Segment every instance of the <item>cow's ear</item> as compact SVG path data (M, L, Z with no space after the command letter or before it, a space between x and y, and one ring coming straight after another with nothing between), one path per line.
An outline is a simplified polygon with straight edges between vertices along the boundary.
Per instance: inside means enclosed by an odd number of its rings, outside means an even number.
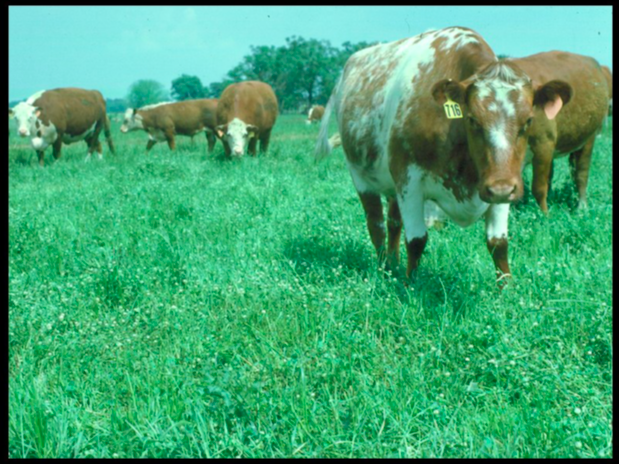
M9 108L9 118L13 118L14 117L14 113L13 109Z
M226 124L222 125L216 126L216 132L217 136L221 139L226 134L227 130L227 125Z
M543 109L548 119L550 120L554 119L561 109L563 105L567 104L573 98L573 90L571 86L564 81L558 80L552 80L541 86L538 86L535 91L534 102L533 100L534 105Z
M465 86L459 82L449 79L444 79L435 84L432 89L432 96L439 105L442 105L449 99L459 104L464 104Z
M257 136L258 128L258 127L254 125L248 124L247 126L247 130L250 138Z
M37 108L35 112L36 113L34 113L37 118L40 117L41 113L41 110Z

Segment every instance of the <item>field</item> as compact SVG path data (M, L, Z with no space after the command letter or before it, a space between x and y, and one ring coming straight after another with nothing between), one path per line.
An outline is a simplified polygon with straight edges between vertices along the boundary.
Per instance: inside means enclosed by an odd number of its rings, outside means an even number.
M302 116L285 115L278 120L267 155L226 161L220 142L209 156L204 137L179 138L176 153L159 143L147 156L145 133L121 134L115 122L112 131L118 154L112 157L104 144L104 160L85 162L86 144L64 145L62 158L54 163L49 148L44 169L38 167L35 152L11 130L9 143L9 456L47 458L230 457L495 457L510 458L612 457L612 123L597 140L588 191L589 209L579 212L566 158L556 161L549 217L544 218L527 188L525 200L511 209L509 254L514 281L498 293L481 221L464 230L452 223L431 232L414 285L406 286L401 272L391 275L378 270L362 211L339 148L323 163L315 164L311 155L319 127L304 125ZM530 186L531 168L525 169L525 182Z

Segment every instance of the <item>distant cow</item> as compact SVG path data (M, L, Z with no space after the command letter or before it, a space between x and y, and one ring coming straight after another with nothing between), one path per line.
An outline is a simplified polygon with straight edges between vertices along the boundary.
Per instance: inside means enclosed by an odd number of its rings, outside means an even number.
M120 131L124 133L136 130L143 130L149 133L149 138L146 148L147 152L158 142L167 142L170 149L174 150L176 146L175 135L193 136L198 133L204 131L207 139L209 153L213 151L216 140L215 134L217 99L198 99L178 102L168 102L148 105L138 109L131 108L126 110Z
M255 156L257 140L260 140L260 152L266 152L268 145L272 128L278 115L278 106L277 99L272 89L268 84L257 81L245 81L229 85L221 94L217 111L217 135L222 139L226 155L243 156L246 146L250 155Z
M569 160L573 179L579 194L579 207L586 206L586 190L588 181L590 162L596 136L601 129L608 110L610 91L604 72L596 60L592 58L571 53L556 51L551 51L509 61L524 71L531 79L534 86L540 86L557 79L567 82L573 90L572 101L553 119L547 118L542 109L537 108L529 133L529 144L532 154L533 173L532 192L543 213L548 213L547 199L552 175L553 159L570 154Z
M59 88L51 90L37 92L24 102L19 103L12 109L13 115L17 123L17 132L22 137L30 137L31 143L38 155L40 165L44 166L44 151L51 144L53 148L53 155L56 160L60 157L62 144L70 144L84 139L88 146L87 161L90 157L92 152L96 150L100 159L102 155L102 149L98 137L103 128L110 151L115 152L110 132L110 124L106 114L106 104L100 92L96 90L87 90L76 88Z
M306 122L308 124L310 124L316 121L316 122L321 120L323 116L325 110L324 106L318 105L313 105L308 112L308 116Z
M485 216L487 245L495 264L499 281L510 274L508 262L508 227L509 205L523 196L522 166L524 162L528 133L536 108L541 108L551 120L570 98L571 90L566 82L552 81L536 89L526 74L511 62L498 60L492 50L480 35L468 28L450 27L394 42L381 44L358 51L350 57L327 105L316 147L317 159L329 153L328 128L332 107L337 111L339 131L349 170L364 209L369 233L379 259L392 267L398 264L400 233L404 225L408 259L407 277L417 268L427 241L427 227L424 221L425 201L432 200L453 220L461 226L467 226ZM381 195L389 198L389 218L385 229Z

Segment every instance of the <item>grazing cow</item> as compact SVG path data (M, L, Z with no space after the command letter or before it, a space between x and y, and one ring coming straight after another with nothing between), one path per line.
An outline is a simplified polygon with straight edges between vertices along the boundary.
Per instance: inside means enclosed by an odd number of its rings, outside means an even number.
M308 112L308 116L306 122L306 124L310 124L316 121L316 122L321 120L323 116L325 110L324 106L318 105L313 105Z
M226 155L243 156L246 146L250 155L255 156L257 140L260 140L260 152L265 153L268 147L271 132L278 114L278 106L277 99L272 89L268 84L257 81L246 81L228 85L221 95L217 111L217 135L223 142Z
M146 147L147 153L158 142L167 141L170 151L176 148L175 135L193 136L198 133L204 131L207 139L209 153L213 151L216 140L214 133L216 124L216 111L218 103L217 99L198 99L178 102L168 102L148 105L138 109L130 108L126 110L123 123L120 130L125 133L136 130L143 130L149 133L149 139Z
M487 244L495 265L500 287L503 278L510 275L507 241L509 205L523 195L522 167L525 155L528 131L537 107L542 108L550 120L570 98L571 91L568 84L555 80L535 89L526 74L510 62L498 60L492 50L479 34L467 28L451 27L388 43L381 44L358 51L350 57L327 105L315 151L317 159L327 155L331 147L327 137L330 114L334 106L337 113L339 131L349 170L363 207L370 236L380 261L386 258L388 267L395 267L399 261L400 230L404 226L408 259L407 274L409 278L417 267L427 241L427 227L424 221L424 203L431 199L452 219L461 226L468 226L481 217L485 216ZM381 195L389 198L387 230L385 228ZM386 234L389 246L385 250Z
M612 108L613 104L612 91L612 74L610 70L607 66L602 66L602 72L603 72L606 79L609 90L609 101L608 116L612 116Z
M610 96L610 90L602 67L592 58L571 53L556 51L551 51L516 59L508 60L529 75L534 85L543 85L555 79L559 79L568 83L573 89L572 101L553 119L546 117L542 109L537 108L529 133L529 144L532 154L527 155L527 159L532 157L533 171L532 192L542 211L548 214L547 197L552 177L553 159L570 154L569 160L573 179L579 195L579 207L586 207L586 191L592 152L596 136L602 128L604 120L607 115Z
M22 137L30 137L31 143L38 155L40 165L44 166L44 151L51 144L53 148L53 155L56 160L60 157L62 144L70 144L84 139L88 146L88 152L86 160L90 159L92 152L96 150L100 159L102 155L102 149L98 137L103 128L110 151L115 152L110 132L110 124L106 114L106 104L100 92L96 90L87 90L76 88L59 88L51 90L37 92L25 101L17 104L13 109L13 116L16 120L18 133Z

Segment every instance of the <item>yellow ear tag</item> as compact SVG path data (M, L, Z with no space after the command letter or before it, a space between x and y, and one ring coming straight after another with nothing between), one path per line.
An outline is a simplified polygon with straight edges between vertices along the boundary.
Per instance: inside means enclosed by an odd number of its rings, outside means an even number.
M445 112L448 119L453 119L464 118L459 104L455 102L448 98L444 105Z

